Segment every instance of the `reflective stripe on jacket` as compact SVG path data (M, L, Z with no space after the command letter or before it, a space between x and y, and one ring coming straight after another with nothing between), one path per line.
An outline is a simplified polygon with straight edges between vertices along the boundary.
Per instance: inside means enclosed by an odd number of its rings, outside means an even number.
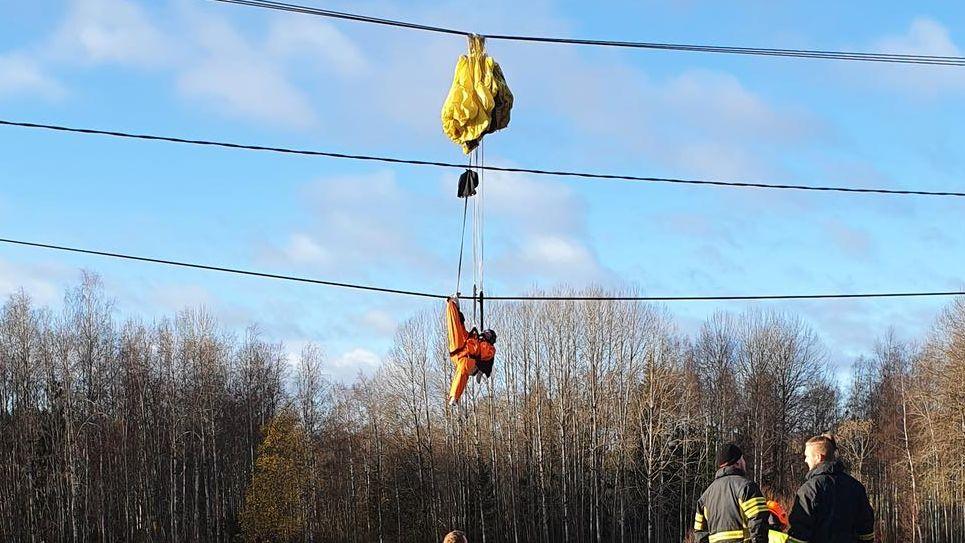
M694 525L695 536L698 543L748 542L755 543L768 543L767 521L770 514L766 501L758 485L747 477L742 470L734 466L729 466L719 469L713 481L699 499Z

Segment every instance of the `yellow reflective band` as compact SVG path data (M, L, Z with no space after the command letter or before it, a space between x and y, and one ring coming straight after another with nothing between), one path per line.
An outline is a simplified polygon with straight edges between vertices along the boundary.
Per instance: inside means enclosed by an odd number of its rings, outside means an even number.
M871 533L858 535L858 539L862 541L874 541L874 532Z
M788 534L774 530L768 530L768 543L787 543L788 539Z
M767 507L767 502L765 498L761 497L755 497L740 503L741 509L745 511L746 515L747 511L760 506Z
M695 516L695 521L698 522L703 522L705 518L699 511Z
M708 542L713 543L724 541L742 540L749 537L749 532L742 530L736 530L734 531L720 532L710 535Z
M695 523L693 529L696 531L704 531L705 527L703 523Z
M744 512L747 518L752 518L762 513L767 513L771 510L765 505L763 506L758 506L748 510L745 510Z

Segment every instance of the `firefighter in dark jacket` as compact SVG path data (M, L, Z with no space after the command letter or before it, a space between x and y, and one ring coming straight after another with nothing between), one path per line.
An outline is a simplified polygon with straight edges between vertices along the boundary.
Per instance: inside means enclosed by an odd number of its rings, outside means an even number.
M836 457L836 442L827 434L808 439L805 446L805 461L810 470L805 481L798 491L789 518L790 528L786 540L791 543L849 543L874 541L874 514L863 485L845 472L843 467Z
M726 444L717 452L717 463L719 467L714 480L699 498L695 519L694 530L697 543L718 543L733 542L768 543L768 520L770 513L765 499L758 485L745 475L746 464L741 450L735 444Z

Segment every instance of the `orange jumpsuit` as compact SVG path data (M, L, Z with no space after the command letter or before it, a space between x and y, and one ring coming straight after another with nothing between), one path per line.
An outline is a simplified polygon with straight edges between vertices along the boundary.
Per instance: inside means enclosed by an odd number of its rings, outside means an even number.
M492 361L495 354L495 346L480 338L475 330L467 332L462 315L459 309L457 300L450 298L447 302L447 320L449 353L455 367L455 371L450 388L449 399L452 403L457 403L465 389L468 378L476 371L476 361Z

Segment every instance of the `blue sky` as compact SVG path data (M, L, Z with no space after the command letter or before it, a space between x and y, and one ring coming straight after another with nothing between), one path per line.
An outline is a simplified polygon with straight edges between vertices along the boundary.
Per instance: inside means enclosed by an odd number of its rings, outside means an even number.
M439 113L464 39L199 1L76 0L67 2L4 0L0 29L0 118L347 152L458 161L462 153L440 132ZM488 164L731 180L961 190L965 75L961 68L870 64L494 42L487 49L500 62L516 98L511 126L487 138ZM456 172L58 134L0 127L0 234L7 237L344 281L444 292L452 290L461 206L453 196ZM585 181L518 175L488 175L487 180L487 291L508 294L563 284L616 286L655 295L746 294L959 289L963 288L962 203L952 199L823 194ZM871 2L694 2L486 2L323 2L322 7L487 32L751 46L962 55L965 7L949 2ZM22 287L42 303L56 304L84 267L100 273L121 314L156 319L186 306L203 305L234 330L253 323L295 352L309 340L323 345L336 378L372 369L389 346L395 325L433 302L0 246L0 295ZM842 369L891 325L904 337L922 337L945 300L679 304L670 307L686 333L713 311L767 308L799 312L821 335Z

